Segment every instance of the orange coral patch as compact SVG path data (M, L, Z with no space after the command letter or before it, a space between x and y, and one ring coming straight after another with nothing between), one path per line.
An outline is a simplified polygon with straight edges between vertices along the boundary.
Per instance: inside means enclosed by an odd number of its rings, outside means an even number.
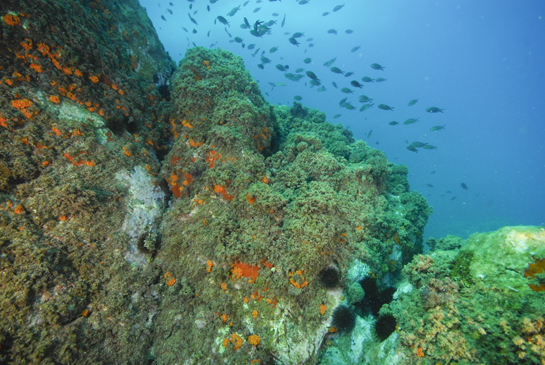
M255 203L256 199L256 197L252 197L248 195L250 194L247 194L246 197L248 202L251 204Z
M26 50L31 50L32 48L32 40L31 40L27 38L26 40L25 38L25 42L21 42L20 45Z
M184 188L176 183L174 183L171 187L171 192L172 190L173 194L176 198L180 198L181 196L181 192L183 189Z
M273 266L273 265L269 263L265 260L261 260L261 264L262 262L267 268L271 269Z
M243 275L243 270L237 267L234 267L232 270L233 282L235 277L236 278L238 279L242 277ZM252 298L253 300L253 297Z
M290 283L295 287L298 289L300 289L308 285L308 283L305 279L303 275L301 270L298 270L294 273L297 275L301 278L302 284L300 284L295 280L292 277L296 276L294 274L290 272L289 274L290 278Z
M320 304L320 314L323 315L324 315L327 309L327 307L326 306L322 304L321 306Z
M542 283L538 285L530 284L529 285L529 286L532 290L536 292L545 291L545 284Z
M223 196L225 200L230 200L231 202L234 198L234 195L230 195L226 192L225 187L219 185L215 185L214 187L214 191L217 193L221 193Z
M87 165L88 166L95 166L96 164L91 160L86 161L82 160L78 161L80 162L76 162L72 159L74 158L66 153L64 153L64 157L71 161L74 165L79 166L83 164ZM85 152L80 152L80 154L83 153Z
M80 166L81 164L81 162L77 163L73 161L73 157L72 157L66 153L64 153L64 157L71 161L71 162L77 166Z
M132 154L125 146L123 146L123 150L125 155L129 157L133 155Z
M533 279L536 274L542 273L545 269L545 258L543 259L536 259L535 263L530 263L528 269L524 272L524 276Z
M56 59L52 58L51 59L51 60L53 64L58 70L62 70L62 66L60 64Z
M164 276L165 280L167 280L167 283L165 283L169 286L173 286L176 282L176 279L173 277L171 273L167 271Z
M187 185L191 183L194 179L193 179L191 174L190 173L182 172L182 174L186 180L183 182L185 186L186 185Z
M30 100L26 99L21 99L23 100L12 100L11 102L12 106L18 109L22 109L30 107L32 104L32 102Z
M221 155L215 151L209 151L208 154L208 158L207 156L205 160L209 163L209 168L213 168L215 165L215 161L219 160L221 157Z
M201 142L197 142L192 139L190 139L190 145L196 148L200 147L203 143Z
M254 334L255 335L250 335L248 338L248 342L253 345L256 346L260 343L260 339L259 336Z
M234 332L231 336L231 342L235 343L234 344L234 350L236 351L242 346L243 342L242 338L235 333Z
M15 15L8 14L4 16L3 17L3 21L9 25L12 26L18 25L20 26L22 25L21 21L19 17Z
M59 104L60 102L60 98L57 96L53 95L52 94L49 98L50 101L56 104Z
M251 278L255 282L259 274L258 273L259 267L256 265L249 265L244 263L238 262L236 262L232 272L237 274L238 275L243 274L241 275L247 278Z
M214 264L211 260L207 260L207 272L209 272L210 273L212 268L214 265Z
M46 56L49 52L50 49L49 46L43 43L38 43L38 51L42 53L43 56Z
M68 92L66 96L68 98L72 100L72 101L76 101L76 95L70 92Z
M539 274L545 271L545 258L543 259L536 259L535 263L530 263L528 269L524 272L524 276L533 279L536 274ZM545 291L545 284L541 283L538 284L540 285L529 284L529 286L532 290L536 292Z

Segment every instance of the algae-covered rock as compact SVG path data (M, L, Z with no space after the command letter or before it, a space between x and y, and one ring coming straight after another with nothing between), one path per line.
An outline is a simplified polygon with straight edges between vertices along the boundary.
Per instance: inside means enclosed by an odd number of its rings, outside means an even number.
M430 211L417 194L393 198L385 190L392 166L382 153L354 140L350 132L325 120L325 114L298 104L293 108L266 105L256 84L244 68L240 58L222 50L208 50L198 47L188 51L174 75L172 96L173 112L171 123L175 142L163 165L161 174L165 177L174 197L171 209L165 214L161 246L154 263L174 277L183 276L196 295L180 298L175 286L165 292L165 301L158 314L158 326L172 329L172 337L155 341L154 352L158 360L168 362L169 356L240 363L257 359L262 362L270 361L271 353L284 364L298 364L315 360L328 329L329 317L341 300L342 291L329 291L319 283L320 270L333 265L345 272L352 261L367 262L369 270L379 277L399 271L402 260L410 258L421 240L420 232ZM348 162L350 151L358 149L360 156L356 162ZM183 321L172 320L177 308L183 308ZM259 336L260 344L256 349L249 341L249 335ZM388 259L395 246L399 254L395 260ZM175 345L183 337L187 346L178 349ZM212 353L202 353L202 347L213 349ZM168 348L169 355L157 355Z
M519 227L503 227L495 232L473 234L460 250L435 250L429 255L418 255L403 270L409 286L415 289L401 292L390 306L399 323L400 338L398 350L406 354L402 364L416 363L422 357L434 363L448 358L457 363L538 364L545 361L545 348L541 341L545 333L543 315L545 308L543 297L543 258L545 254L545 230L540 227Z
M361 264L357 274L395 281L402 266L420 251L423 229L431 210L422 196L409 190L406 170L388 162L384 154L353 138L349 130L326 121L325 113L297 104L294 108L269 106L239 57L223 50L191 49L173 75L174 63L164 51L142 7L134 0L76 2L71 0L44 2L10 0L1 3L0 74L0 190L0 267L3 273L0 279L0 362L23 363L175 363L272 363L296 364L316 362L325 340L331 336L331 313L343 301L344 287L326 289L319 281L320 270L333 266L344 276L355 261Z
M516 226L514 227L504 227L494 232L473 234L467 241L461 252L471 253L472 257L468 265L468 274L474 280L481 280L486 285L495 286L506 291L515 289L528 295L531 291L529 284L539 285L540 281L534 278L529 265L536 265L536 272L539 272L540 260L545 258L545 228L529 226Z
M425 243L429 246L431 251L436 250L453 250L458 249L465 244L465 240L459 237L451 235L447 235L446 237L441 238L437 240L433 238L428 238Z
M0 267L3 273L0 279L0 363L143 363L147 360L154 317L159 299L156 283L161 273L152 265L132 266L125 258L131 251L140 256L137 234L159 226L163 205L157 198L153 207L146 198L158 193L160 183L155 176L159 170L161 153L166 150L168 110L163 103L161 91L175 66L164 50L146 14L136 0L108 1L7 1L0 2L0 203ZM121 173L126 174L127 182L133 177L146 184L123 183L115 177ZM149 254L141 263L153 257Z
M362 287L359 283L354 283L349 286L349 287L347 291L347 302L351 304L352 303L360 302L364 297L365 293Z

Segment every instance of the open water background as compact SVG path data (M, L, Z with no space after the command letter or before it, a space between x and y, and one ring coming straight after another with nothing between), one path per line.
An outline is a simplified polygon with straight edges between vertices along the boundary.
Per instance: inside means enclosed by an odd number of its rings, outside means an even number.
M250 2L220 0L215 4L202 0L195 0L191 11L189 1L142 1L165 47L175 61L179 63L187 49L194 46L220 47L243 57L246 67L271 103L292 105L294 95L302 96L304 105L326 112L328 121L350 128L356 137L383 151L391 162L408 165L411 188L423 194L434 209L425 232L425 237L440 237L450 234L466 237L475 231L491 231L506 225L545 225L545 2L540 0L506 1L347 0L336 3L324 0L312 0L304 6L294 0ZM285 78L283 73L275 68L276 64L289 65L289 73L301 67L316 73L328 91L321 92L309 86L307 76L296 83ZM257 38L241 27L245 16L252 25L257 21L278 20L271 28L272 34ZM360 91L349 84L352 79L360 81L363 76L387 78L386 82L366 84ZM420 149L417 153L406 150L407 142L421 141L438 147L433 150ZM339 107L339 101L347 96L340 91L343 86L355 91L347 98L357 109L352 111ZM348 78L330 71L323 63L335 57L335 67L356 73ZM360 113L358 98L361 93L373 98L375 106ZM298 47L289 43L288 38L295 32L305 32ZM262 71L258 66L262 50L271 61ZM444 113L430 114L424 110L432 105L444 109ZM231 23L225 32L225 26L214 20L220 14ZM380 102L394 107L394 112L377 109ZM371 62L385 66L384 72L370 69ZM419 117L419 122L409 125L402 124L406 119ZM238 4L241 8L232 18L226 15ZM445 130L430 132L430 127L445 124ZM244 40L245 48L231 39L238 36ZM406 106L411 99L420 99L413 107ZM341 10L332 13L334 6L345 3ZM278 46L278 52L270 54L268 49ZM302 62L307 56L313 60L309 65ZM198 24L194 24L189 20L188 11ZM330 28L338 31L337 35L327 33ZM253 51L246 48L252 43L257 45ZM400 125L390 126L390 121L399 121ZM270 82L287 85L271 87ZM350 52L355 46L362 46L358 51ZM470 190L459 187L463 181ZM280 27L285 13L285 26ZM260 53L251 57L258 47Z

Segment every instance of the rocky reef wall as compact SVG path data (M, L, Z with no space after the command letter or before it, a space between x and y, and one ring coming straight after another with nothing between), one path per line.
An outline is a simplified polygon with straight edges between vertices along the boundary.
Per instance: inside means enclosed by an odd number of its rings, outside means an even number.
M545 362L545 336L543 291L545 291L545 231L543 227L519 226L505 227L493 232L474 234L466 241L452 235L439 240L432 251L425 255L418 255L403 270L405 281L400 287L398 300L392 302L390 308L398 319L400 347L408 355L405 361L399 362L410 364L443 363L472 364L476 363L495 364L539 364Z
M380 278L396 272L422 246L421 234L430 211L423 197L407 190L406 169L390 164L382 153L353 138L349 131L326 121L324 113L295 104L292 108L268 105L243 65L241 58L221 50L208 50L198 47L188 51L173 77L171 124L175 141L162 166L162 173L171 188L173 203L164 218L161 246L153 262L169 274L163 279L167 286L157 320L166 325L169 336L156 339L155 355L166 364L177 358L235 363L266 362L276 358L284 363L299 364L315 357L329 328L328 323L333 309L341 302L342 284L329 291L319 280L321 270L333 266L342 274L357 260L367 263L368 274ZM252 343L258 337L259 347Z
M168 121L168 95L162 92L175 66L163 49L147 16L137 1L1 1L0 8L0 264L2 274L0 280L0 363L139 363L148 356L153 320L153 309L159 298L152 285L161 272L153 266L139 267L127 258L137 257L135 236L150 230L164 207L164 195L154 174L160 170L160 157L167 152L170 135L165 125Z
M0 268L0 361L11 363L176 363L274 363L295 364L316 362L325 338L331 334L331 313L344 299L343 286L369 275L387 286L422 247L422 233L431 210L422 196L409 190L406 167L389 163L382 153L353 138L350 131L326 121L325 114L296 103L291 107L268 105L238 56L221 50L190 49L177 69L164 51L142 7L135 1L63 1L4 1L0 6L0 190ZM323 275L328 267L342 278L331 286Z

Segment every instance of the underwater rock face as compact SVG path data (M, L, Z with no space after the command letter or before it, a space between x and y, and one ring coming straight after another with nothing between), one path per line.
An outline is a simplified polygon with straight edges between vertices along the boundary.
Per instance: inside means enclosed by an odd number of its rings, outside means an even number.
M468 272L474 280L481 279L484 285L493 285L503 289L510 290L515 289L522 293L529 294L532 289L529 285L540 285L540 281L532 278L535 276L529 265L537 266L535 273L539 273L540 259L545 258L545 229L539 227L525 226L516 226L514 227L503 227L497 231L482 234L476 233L469 238L467 244L463 248L462 252L473 252L474 256L470 263Z
M420 233L431 210L420 195L407 189L406 174L387 161L383 154L352 138L351 132L327 122L323 113L299 105L296 111L284 106L271 106L266 104L257 86L243 66L241 58L222 50L209 50L198 47L188 50L173 77L171 128L175 141L163 164L161 173L169 184L174 200L165 215L161 246L154 263L170 274L164 281L177 280L163 291L164 299L158 311L157 326L171 333L169 338L158 337L154 345L156 359L167 362L163 349L176 358L237 363L278 359L285 364L301 364L316 357L324 337L328 333L331 313L342 302L340 290L328 290L320 282L320 271L333 264L344 274L353 259L366 262L370 271L379 277L399 270L404 260L409 260L422 243ZM388 260L396 245L399 252L398 260ZM250 335L260 337L258 348L250 342ZM396 190L400 195L391 195L388 190ZM204 354L202 348L211 349Z
M240 363L282 361L285 365L315 361L325 336L330 336L330 314L343 302L341 289L326 289L320 284L319 271L334 264L343 277L353 261L363 262L374 277L393 276L422 249L422 233L431 210L422 195L409 191L406 168L389 163L382 153L353 138L350 131L327 122L324 113L299 105L296 110L268 105L238 56L221 50L190 49L172 77L175 66L164 50L138 1L80 2L68 0L40 3L22 0L1 2L0 9L0 103L0 266L3 274L0 278L0 362L110 363L171 363L178 361Z
M149 356L151 330L159 299L155 281L162 273L150 265L133 265L124 258L140 240L129 235L141 231L142 244L151 247L163 208L158 198L154 207L147 201L136 202L132 187L117 180L116 174L131 173L147 183L135 192L141 200L150 191L158 194L160 163L156 156L166 151L168 115L157 88L169 78L176 67L164 50L145 12L136 0L110 1L46 1L9 0L0 2L0 219L0 308L0 363L143 363ZM123 232L123 222L146 224ZM150 261L152 254L144 257L140 252L141 264ZM151 215L143 214L143 207L150 208Z

